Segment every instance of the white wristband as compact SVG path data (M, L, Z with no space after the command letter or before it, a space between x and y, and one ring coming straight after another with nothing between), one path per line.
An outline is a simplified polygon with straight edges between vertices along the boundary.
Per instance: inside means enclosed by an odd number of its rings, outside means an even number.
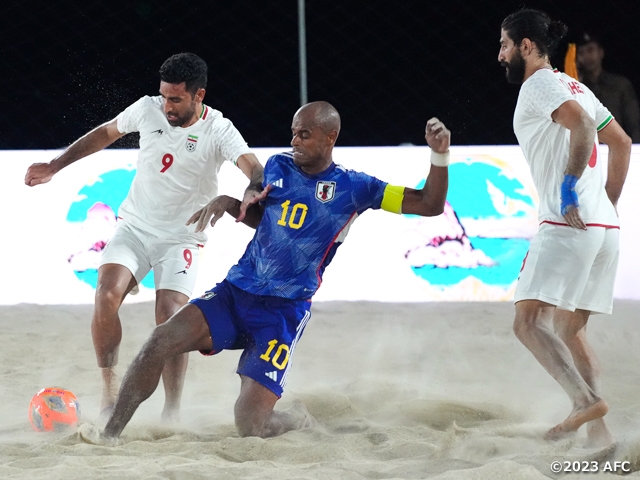
M431 151L430 161L432 165L440 167L447 167L450 162L450 152L448 151L444 153L438 153L432 150Z

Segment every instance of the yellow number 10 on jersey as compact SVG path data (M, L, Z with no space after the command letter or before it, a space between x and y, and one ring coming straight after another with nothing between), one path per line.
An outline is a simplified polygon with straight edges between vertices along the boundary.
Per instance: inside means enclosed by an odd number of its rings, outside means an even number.
M287 216L289 215L288 222L288 227L295 229L299 229L303 225L308 209L307 205L300 203L295 204L291 210L291 213L289 214L289 208L291 202L289 199L280 205L283 207L283 212L281 217L277 224L281 226L287 226ZM300 215L296 222L296 217L300 209Z
M260 356L259 358L268 362L271 362L274 366L280 370L284 369L288 363L290 351L289 346L283 343L279 344L277 351L271 356L273 351L275 347L278 343L278 339L274 339L267 343L269 346L265 353Z

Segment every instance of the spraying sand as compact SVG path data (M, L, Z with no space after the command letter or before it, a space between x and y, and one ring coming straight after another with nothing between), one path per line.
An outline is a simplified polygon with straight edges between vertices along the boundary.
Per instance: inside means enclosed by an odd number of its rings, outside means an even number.
M587 333L603 364L603 393L611 408L606 421L620 444L617 449L599 451L584 449L584 426L575 437L551 444L541 440L546 430L565 418L571 409L567 396L512 334L513 305L506 303L440 303L402 304L363 302L317 302L312 309L313 316L295 353L287 388L277 408L284 408L301 399L320 425L271 439L237 437L232 413L240 382L234 371L240 352L224 352L211 358L191 353L184 395L181 426L172 428L158 424L164 395L161 386L147 402L143 403L123 433L123 444L116 447L99 447L82 443L75 432L46 434L33 432L26 417L29 398L44 386L60 386L72 390L80 400L84 421L97 422L100 386L90 335L91 306L55 306L21 305L0 307L0 392L0 478L37 479L252 479L256 478L299 479L539 479L561 477L550 472L551 461L595 461L603 468L606 460L628 461L632 471L640 470L640 385L637 374L640 363L640 302L616 301L614 316L593 316ZM119 368L121 375L153 328L153 304L125 304L120 312L124 329ZM569 474L562 478L619 478L612 473ZM630 476L640 478L640 471Z

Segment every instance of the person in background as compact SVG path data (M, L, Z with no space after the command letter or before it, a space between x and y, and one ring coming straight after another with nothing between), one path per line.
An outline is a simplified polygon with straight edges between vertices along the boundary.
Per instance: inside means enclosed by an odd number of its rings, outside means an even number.
M611 113L623 129L631 138L634 143L640 143L640 109L636 93L630 80L622 75L611 73L603 69L602 63L605 55L605 51L599 39L588 33L583 33L577 42L576 57L576 64L579 75L579 80L588 87Z

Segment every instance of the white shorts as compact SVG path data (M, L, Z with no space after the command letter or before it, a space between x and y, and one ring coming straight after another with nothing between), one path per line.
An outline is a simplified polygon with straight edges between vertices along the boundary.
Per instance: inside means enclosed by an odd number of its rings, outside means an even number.
M619 254L619 230L615 228L589 227L584 231L567 226L542 224L537 234L533 237L529 250L523 262L514 297L515 302L532 299L539 300L569 311L580 309L591 311L595 313L611 313L613 305L613 292Z
M165 289L177 291L190 297L195 285L198 267L199 249L200 245L194 241L174 240L167 238L160 238L129 225L122 221L118 221L115 231L102 253L100 261L100 266L107 264L119 264L129 269L138 285L152 268L154 272L154 281L156 290ZM131 293L136 294L139 290L137 284Z

